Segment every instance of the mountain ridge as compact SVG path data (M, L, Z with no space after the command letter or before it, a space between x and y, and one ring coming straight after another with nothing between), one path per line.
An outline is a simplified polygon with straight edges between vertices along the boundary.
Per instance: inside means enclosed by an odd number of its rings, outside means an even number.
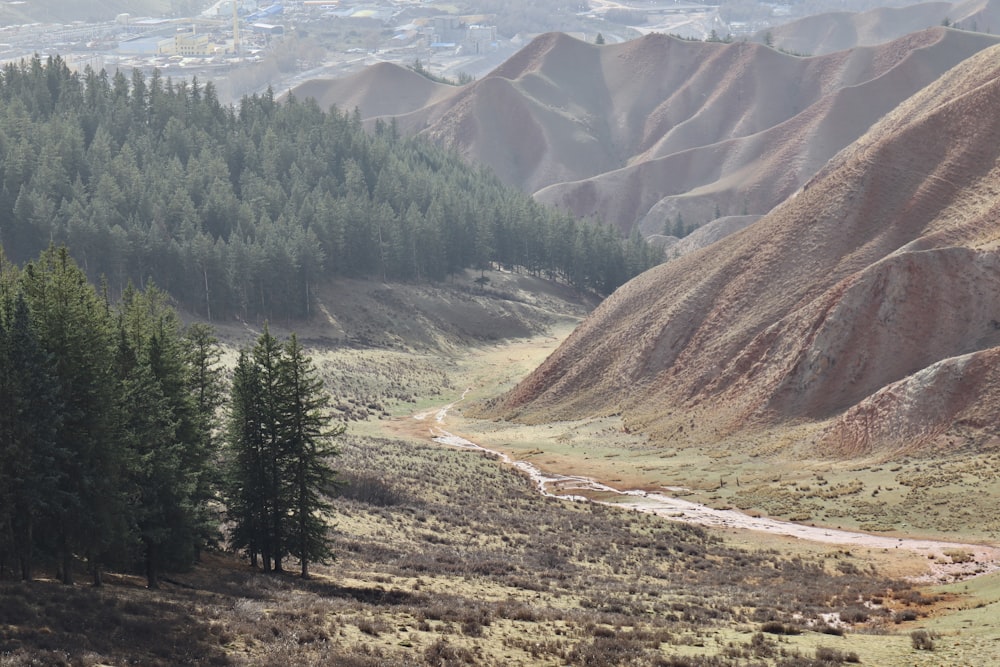
M671 440L695 442L803 423L817 424L812 446L825 455L921 448L962 435L974 443L991 442L997 435L982 414L996 417L1000 407L985 375L1000 343L1000 194L994 186L1000 176L1000 120L987 110L1000 106L1000 48L994 47L966 61L899 107L828 164L803 190L757 222L718 242L641 275L614 293L537 371L491 407L491 414L529 421L568 419L622 412L630 427ZM942 406L916 422L905 443L889 435L913 404ZM968 415L972 425L956 426L954 415ZM947 382L949 374L960 373L961 382ZM896 396L904 388L911 396L905 402ZM965 394L969 387L980 387L981 394Z
M565 208L580 216L596 215L628 231L637 224L646 235L661 232L680 215L690 229L722 215L764 214L800 188L832 157L895 106L959 62L997 42L999 38L936 27L885 44L813 58L798 58L758 44L692 42L657 34L619 44L595 46L558 33L541 35L484 78L459 88L418 82L407 72L404 93L390 103L386 91L399 87L402 68L382 64L339 82L310 82L294 92L316 97L323 106L357 107L369 122L394 119L402 132L421 134L458 151L467 161L489 165L504 181L536 194L537 200Z
M862 12L831 12L807 16L763 31L754 36L756 41L769 41L777 48L792 52L821 55L863 46L871 46L891 41L910 33L941 25L949 25L976 32L982 31L988 33L1000 28L1000 3L995 0L966 0L962 2L927 2L901 7L881 7Z

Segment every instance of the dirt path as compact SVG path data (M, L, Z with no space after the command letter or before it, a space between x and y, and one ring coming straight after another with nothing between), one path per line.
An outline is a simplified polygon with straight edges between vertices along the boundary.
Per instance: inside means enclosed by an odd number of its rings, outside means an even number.
M903 550L926 556L929 573L916 579L929 582L945 582L961 580L1000 570L1000 549L986 545L913 538L892 537L813 526L748 515L738 511L718 509L663 494L617 489L593 479L544 471L527 461L513 459L505 453L487 448L446 430L444 425L448 412L457 402L414 415L415 420L427 422L433 415L433 424L430 428L431 440L445 445L488 453L525 474L532 480L541 494L571 500L589 501L651 513L677 521L708 526L758 531L774 535L787 536L810 541L870 549ZM613 501L594 499L594 494L615 496ZM460 400L465 398L468 388Z

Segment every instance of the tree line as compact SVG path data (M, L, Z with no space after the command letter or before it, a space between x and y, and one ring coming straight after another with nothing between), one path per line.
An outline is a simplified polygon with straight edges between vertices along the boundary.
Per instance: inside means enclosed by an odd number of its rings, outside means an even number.
M605 294L662 258L637 235L624 240L614 228L541 206L525 194L502 185L492 173L464 164L456 154L420 139L401 137L391 122L366 131L357 113L321 109L313 100L276 99L272 91L243 98L237 105L222 106L211 83L164 80L158 73L71 72L59 56L6 64L0 72L0 241L10 259L23 263L52 243L67 245L91 281L106 278L109 290L118 297L130 282L141 287L151 281L174 296L184 307L205 317L290 318L309 316L314 286L330 276L370 277L385 280L442 280L464 269L500 265L547 276Z
M257 561L257 553L265 553L265 570L280 569L282 555L296 556L306 577L309 563L327 557L330 548L322 513L333 484L330 438L342 430L329 427L328 398L310 360L294 336L282 346L265 330L254 347L242 352L230 393L219 363L220 351L211 327L204 324L183 325L164 292L151 285L143 291L127 285L117 303L93 287L65 248L50 248L21 269L0 255L0 418L0 576L11 571L30 581L40 565L55 570L64 583L74 583L74 571L84 564L99 585L103 569L144 571L149 587L156 587L162 572L184 569L195 561L202 549L222 543L221 522L236 526L227 543ZM220 414L228 406L228 417L219 426ZM267 513L256 512L262 502Z

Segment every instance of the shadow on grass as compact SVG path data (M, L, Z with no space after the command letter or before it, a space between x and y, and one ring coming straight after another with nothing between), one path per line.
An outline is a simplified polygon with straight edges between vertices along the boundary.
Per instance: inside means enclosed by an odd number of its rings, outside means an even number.
M405 591L397 590L385 590L379 587L367 588L340 586L329 582L318 580L300 580L299 584L303 589L325 598L331 598L350 599L362 603L377 606L393 606L423 603L427 600L426 596L413 594Z
M5 656L5 665L32 664L92 664L96 661L150 665L192 664L223 665L230 664L207 619L198 617L194 600L187 596L153 592L132 586L68 587L52 582L0 583L0 654Z

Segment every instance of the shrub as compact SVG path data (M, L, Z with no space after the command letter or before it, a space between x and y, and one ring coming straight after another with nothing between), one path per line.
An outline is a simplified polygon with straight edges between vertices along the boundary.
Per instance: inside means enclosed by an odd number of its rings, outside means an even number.
M405 500L402 494L382 479L373 475L354 473L341 473L339 487L336 492L338 496L378 507L385 507L399 505Z
M801 629L793 625L786 625L777 621L768 621L761 626L761 632L779 635L797 635L801 634Z
M825 664L860 663L860 657L854 652L849 652L845 653L839 650L828 647L821 646L816 648L816 660L823 662Z
M428 664L436 667L440 666L464 664L475 664L475 658L469 650L463 647L450 645L445 639L440 639L425 650L424 655L425 660Z
M839 616L841 621L849 623L863 623L869 619L869 612L866 608L860 607L851 607L840 612Z
M912 645L915 650L919 650L934 651L934 643L932 635L926 630L921 629L919 630L914 630L910 635Z

